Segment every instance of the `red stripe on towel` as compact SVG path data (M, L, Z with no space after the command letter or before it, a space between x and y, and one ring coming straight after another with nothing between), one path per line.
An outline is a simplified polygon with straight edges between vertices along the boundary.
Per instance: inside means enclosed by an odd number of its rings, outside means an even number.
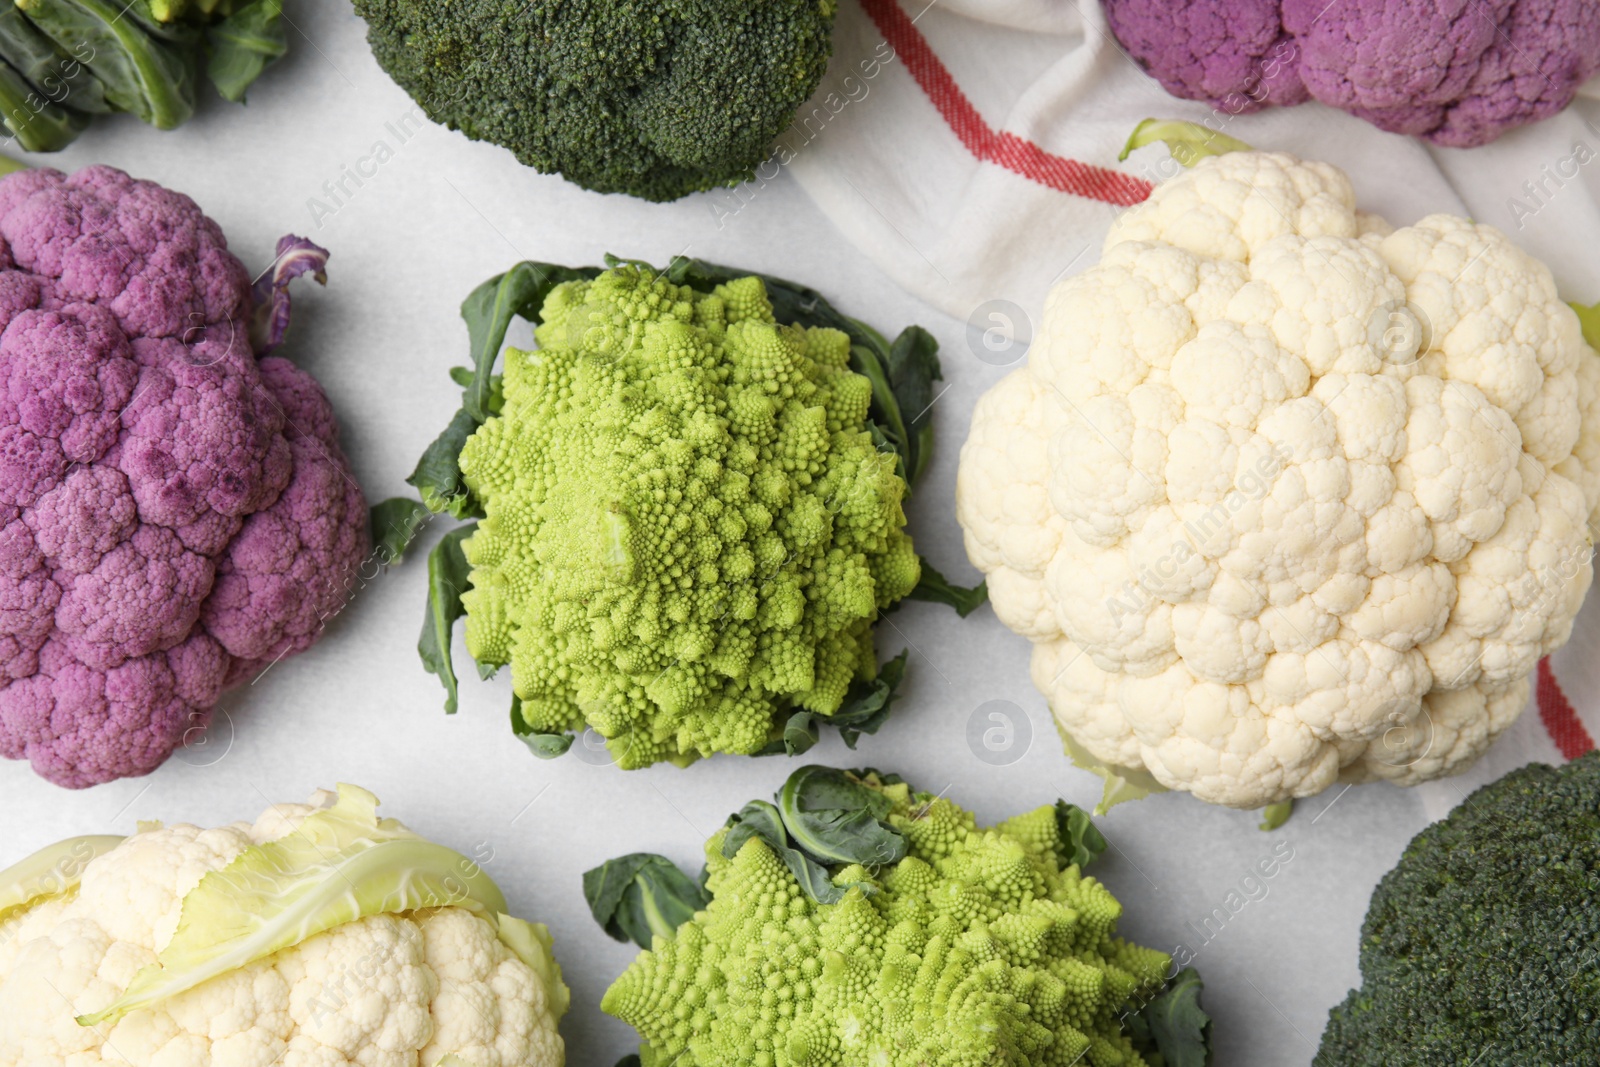
M1573 760L1593 750L1596 745L1554 676L1548 657L1538 662L1536 700L1541 720L1551 738L1565 759Z
M961 89L949 71L896 0L860 0L864 9L963 145L978 159L998 165L1055 190L1118 206L1129 206L1145 201L1152 189L1151 183L1130 175L1058 156L1010 132L996 130L989 126Z

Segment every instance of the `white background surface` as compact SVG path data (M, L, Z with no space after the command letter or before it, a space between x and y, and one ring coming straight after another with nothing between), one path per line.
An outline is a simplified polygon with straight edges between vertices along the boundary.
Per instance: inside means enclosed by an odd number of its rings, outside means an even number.
M973 357L963 324L921 305L882 276L787 177L774 182L721 230L707 197L660 206L593 194L519 166L506 151L427 125L403 144L389 130L413 105L374 65L348 2L301 0L288 8L297 28L289 56L256 86L245 110L212 99L185 129L161 134L128 119L102 122L50 163L68 169L103 161L191 194L225 229L233 249L253 271L265 266L280 233L304 233L333 251L328 289L299 288L287 354L319 377L337 407L356 474L372 501L400 493L418 455L459 403L445 370L465 360L466 334L456 308L472 287L521 258L591 264L607 251L658 261L681 252L800 279L889 333L919 321L941 340L948 391L937 403L938 454L910 509L918 548L953 579L971 581L952 507L956 457L974 399L1005 372ZM722 759L629 773L568 758L538 762L508 732L508 680L479 683L463 653L462 711L447 719L437 679L424 673L413 650L423 611L425 552L447 522L440 519L408 561L365 586L315 649L275 668L251 688L225 696L208 747L181 752L153 776L70 793L36 779L25 764L0 763L0 867L69 834L131 831L141 818L218 825L345 780L373 789L389 814L481 861L521 915L549 923L575 1000L563 1027L571 1065L607 1067L637 1046L631 1030L598 1012L599 997L635 951L607 939L586 913L579 875L606 858L634 850L660 851L697 871L699 842L748 799L770 795L794 765L782 760ZM1307 800L1281 831L1260 833L1256 818L1171 794L1119 807L1098 822L1114 846L1095 871L1126 904L1125 935L1167 951L1181 942L1196 951L1223 1067L1274 1067L1309 1063L1328 1011L1357 979L1357 935L1370 890L1425 820L1416 796L1384 785ZM894 719L853 754L829 739L811 757L837 765L874 765L956 798L989 822L1061 797L1092 807L1100 781L1068 764L1027 673L1028 647L984 609L964 622L942 607L909 603L881 633L884 655L912 645L911 673ZM1032 736L1014 765L990 767L968 748L968 720L990 700L1012 701ZM1206 944L1193 930L1282 841L1294 858ZM306 202L383 139L395 156L318 227Z

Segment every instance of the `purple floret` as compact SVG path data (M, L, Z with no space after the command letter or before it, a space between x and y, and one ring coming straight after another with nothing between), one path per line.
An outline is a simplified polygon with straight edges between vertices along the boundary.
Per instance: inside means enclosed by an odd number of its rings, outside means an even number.
M1250 113L1266 106L1291 106L1309 98L1296 70L1294 43L1282 27L1278 0L1235 0L1223 3L1205 0L1105 0L1106 15L1114 34L1133 58L1175 96L1204 101L1229 114Z
M368 547L366 506L340 447L332 410L314 379L280 358L259 360L248 335L254 309L250 280L217 228L189 198L106 167L91 167L70 177L52 170L22 171L0 181L0 756L29 759L44 777L73 789L151 771L208 720L223 687L313 643L346 598Z
M1388 130L1459 148L1485 144L1511 129L1548 117L1567 107L1582 84L1600 69L1600 5L1593 0L1337 0L1192 0L1174 5L1153 0L1104 0L1110 25L1129 52L1174 95L1206 102L1230 112L1297 103L1312 97Z
M292 451L294 476L272 505L251 515L219 559L216 585L203 607L202 622L238 659L234 671L243 674L309 647L354 589L354 566L330 570L323 561L333 558L359 564L368 549L366 503L341 450L333 410L315 380L282 357L268 357L260 362L261 377L279 400L286 415L285 435Z

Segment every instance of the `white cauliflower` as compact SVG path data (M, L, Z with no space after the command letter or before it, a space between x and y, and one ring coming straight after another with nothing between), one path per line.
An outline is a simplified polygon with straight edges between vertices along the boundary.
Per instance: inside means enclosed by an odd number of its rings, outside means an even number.
M337 794L320 792L309 805L274 805L252 825L147 827L128 839L85 838L61 843L0 874L0 1067L93 1067L104 1063L148 1067L389 1067L561 1067L565 1050L556 1025L569 1000L543 928L504 916L500 891L469 861L375 816L376 798L343 785Z
M980 399L961 459L956 501L971 561L987 574L991 600L1002 621L1034 642L1033 674L1065 734L1112 773L1148 771L1160 784L1226 805L1250 808L1317 793L1336 781L1418 782L1464 770L1523 709L1537 660L1565 642L1591 579L1591 520L1600 501L1600 363L1544 267L1491 227L1440 214L1400 229L1356 211L1348 178L1335 167L1250 151L1208 158L1114 222L1100 263L1054 288L1028 362Z

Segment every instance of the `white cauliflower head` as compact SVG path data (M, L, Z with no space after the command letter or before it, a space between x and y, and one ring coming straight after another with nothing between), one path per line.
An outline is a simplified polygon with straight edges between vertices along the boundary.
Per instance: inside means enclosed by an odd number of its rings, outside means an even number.
M971 560L988 575L991 601L1002 620L1035 643L1033 674L1065 733L1097 760L1221 804L1250 808L1318 792L1337 780L1419 782L1465 769L1524 708L1536 660L1565 642L1591 579L1591 518L1600 502L1600 363L1544 267L1491 227L1439 214L1398 230L1355 209L1349 180L1333 166L1251 151L1218 156L1165 184L1114 222L1100 263L1054 288L1028 362L980 399L961 461L956 501Z
M103 1064L161 1067L434 1067L561 1067L565 1053L556 1025L569 999L543 928L496 913L503 900L476 868L439 871L438 858L451 855L390 820L376 820L372 795L343 785L339 794L319 793L309 805L274 805L255 822L205 830L189 825L147 828L127 839L85 838L62 843L0 874L0 1067L92 1067ZM414 907L441 892L450 906ZM184 968L201 980L185 988ZM155 991L129 1005L140 988ZM294 857L318 856L309 866Z

